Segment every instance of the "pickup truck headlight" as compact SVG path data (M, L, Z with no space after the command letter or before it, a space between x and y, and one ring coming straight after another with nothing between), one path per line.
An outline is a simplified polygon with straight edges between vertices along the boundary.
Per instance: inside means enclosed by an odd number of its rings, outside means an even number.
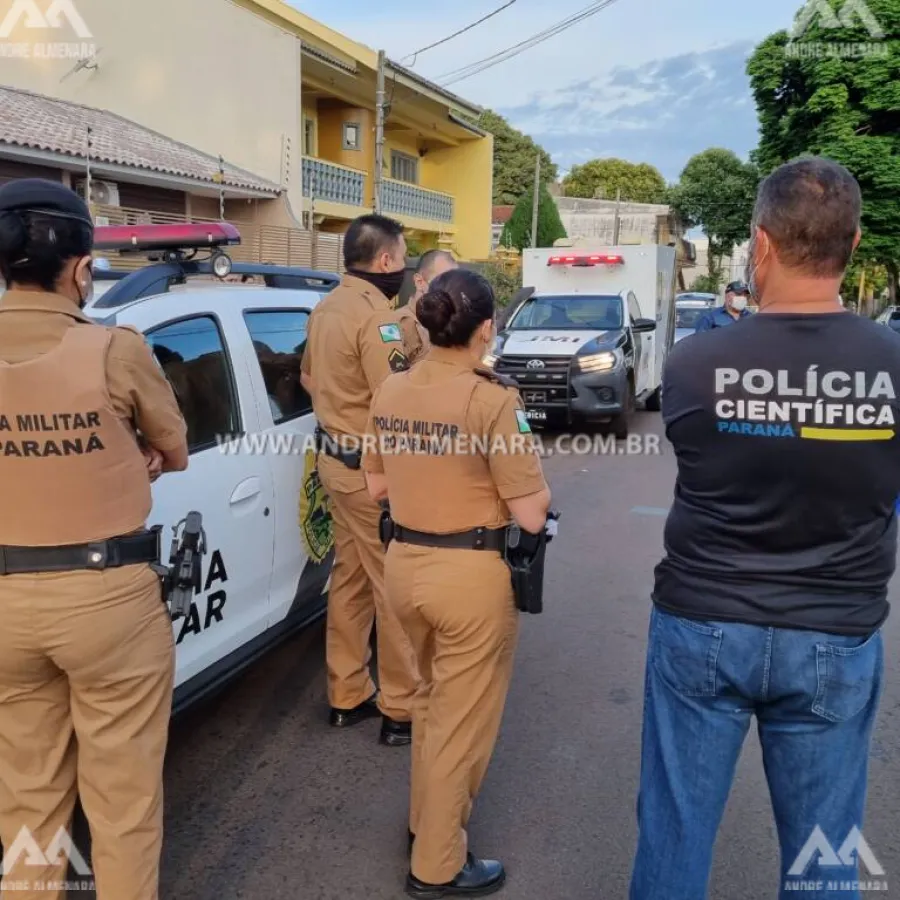
M618 363L620 357L614 352L603 352L575 358L580 371L590 373L608 371L614 369Z
M489 369L493 369L499 357L493 353L487 353L482 359L482 365Z

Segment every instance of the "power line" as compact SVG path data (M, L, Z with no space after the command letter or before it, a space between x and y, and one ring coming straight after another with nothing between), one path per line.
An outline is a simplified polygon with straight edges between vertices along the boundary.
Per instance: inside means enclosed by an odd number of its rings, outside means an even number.
M402 63L410 59L409 66L415 65L418 55L434 48L440 46L461 35L473 29L479 25L497 15L514 4L518 0L508 0L502 6L469 25L457 31L445 38L418 50L401 60Z
M510 59L580 23L616 2L618 0L598 0L589 6L550 27L511 47L439 77L437 81L446 87L471 77Z

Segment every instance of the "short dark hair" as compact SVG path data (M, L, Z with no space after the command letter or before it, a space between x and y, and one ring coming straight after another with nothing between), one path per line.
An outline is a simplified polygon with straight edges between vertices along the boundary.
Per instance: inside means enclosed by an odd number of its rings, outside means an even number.
M430 273L439 259L444 258L454 263L456 262L452 254L448 251L437 249L431 249L422 254L418 262L416 269L416 274L419 274L427 280Z
M359 217L352 222L344 236L343 251L345 268L352 269L371 264L381 253L390 251L403 234L403 226L393 219L377 214L370 214Z
M71 218L62 218L49 211L45 213L25 210L0 210L0 274L9 289L13 284L34 285L48 292L53 292L66 264L70 259L91 256L93 242L93 228L85 222Z
M817 157L795 159L777 169L760 184L752 224L763 229L771 238L780 260L786 267L811 277L834 278L843 274L852 257L855 237L860 224L862 201L860 187L853 175L843 166L829 159Z
M462 347L468 344L479 325L494 318L495 300L493 290L489 282L479 273L460 268L443 273L432 282L429 290L418 304L417 316L422 325L427 329L432 344L439 347Z

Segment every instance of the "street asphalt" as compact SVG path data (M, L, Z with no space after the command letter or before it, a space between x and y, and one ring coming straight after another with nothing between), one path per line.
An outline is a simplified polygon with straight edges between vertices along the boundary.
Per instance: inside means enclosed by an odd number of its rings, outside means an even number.
M676 461L663 437L657 455L555 456L544 463L561 519L558 539L549 547L544 615L523 619L516 669L500 740L469 831L474 852L503 860L510 876L501 897L517 900L626 900L635 839L635 800L638 781L643 671L653 570L662 553L662 532L673 489ZM161 879L161 900L398 900L404 896L409 750L379 747L376 720L344 732L327 726L322 628L317 626L262 659L236 683L174 724L166 775L166 836ZM763 900L777 897L777 846L757 740L751 729L717 845L710 900ZM886 872L890 896L900 896L900 677L896 652L900 616L893 615L886 628L888 680L873 752L866 839ZM659 415L640 413L637 431L661 436Z

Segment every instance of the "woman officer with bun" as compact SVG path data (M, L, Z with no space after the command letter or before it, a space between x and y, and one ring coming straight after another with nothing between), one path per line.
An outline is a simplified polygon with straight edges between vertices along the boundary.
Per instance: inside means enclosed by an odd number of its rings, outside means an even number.
M467 849L466 826L497 738L511 674L518 623L509 570L502 556L504 531L513 519L523 530L537 534L544 528L551 498L514 383L478 366L494 342L494 295L488 282L476 273L457 268L436 278L418 306L419 319L428 332L433 347L413 369L389 377L373 397L364 467L372 498L389 501L396 532L387 553L385 573L388 597L415 649L424 683L414 701L410 826L411 864L406 887L409 896L425 898L490 894L502 887L506 875L500 862L476 859Z

